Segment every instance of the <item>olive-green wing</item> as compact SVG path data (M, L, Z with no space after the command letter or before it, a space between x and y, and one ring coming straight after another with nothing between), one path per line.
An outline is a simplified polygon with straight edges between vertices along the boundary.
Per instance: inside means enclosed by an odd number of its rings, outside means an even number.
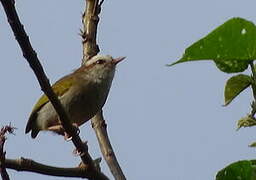
M52 88L54 92L57 96L61 96L62 95L66 92L67 92L74 82L74 79L72 77L68 76L64 77L58 81L54 84L53 83ZM45 94L40 97L40 98L34 106L32 112L38 111L42 106L48 102L49 102L49 101L48 97ZM64 80L65 78L65 82Z
M28 133L31 129L32 131L31 135L33 139L34 138L36 137L40 129L34 124L36 122L37 114L37 113L43 106L44 105L49 102L49 101L48 97L45 94L40 97L40 98L34 106L29 118L25 131L25 133ZM52 88L54 92L57 96L60 96L69 90L69 89L73 84L75 79L70 76L65 76L52 85Z

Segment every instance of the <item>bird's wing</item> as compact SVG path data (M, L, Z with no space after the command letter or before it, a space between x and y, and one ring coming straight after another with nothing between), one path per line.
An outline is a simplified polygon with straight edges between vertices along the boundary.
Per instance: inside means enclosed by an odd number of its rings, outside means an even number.
M40 128L36 126L37 113L45 104L49 102L49 101L48 97L44 94L45 95L42 95L33 108L26 126L25 133L27 133L30 131L32 131L31 135L33 139L34 138L35 138L40 130ZM63 94L68 91L73 84L75 80L72 76L65 76L52 85L52 88L55 94L59 97Z
M52 88L54 92L58 97L63 95L66 91L67 92L74 82L74 78L71 77L73 76L66 76L62 78L52 85ZM49 101L48 97L45 94L40 97L40 98L34 106L32 112L32 113L37 111L45 104L49 102Z

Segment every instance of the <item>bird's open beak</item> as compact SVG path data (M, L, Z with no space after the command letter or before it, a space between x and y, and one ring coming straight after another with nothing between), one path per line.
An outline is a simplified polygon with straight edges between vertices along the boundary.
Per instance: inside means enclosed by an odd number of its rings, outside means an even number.
M127 57L119 57L117 58L116 58L112 60L113 64L117 65L115 64L117 64L126 58Z

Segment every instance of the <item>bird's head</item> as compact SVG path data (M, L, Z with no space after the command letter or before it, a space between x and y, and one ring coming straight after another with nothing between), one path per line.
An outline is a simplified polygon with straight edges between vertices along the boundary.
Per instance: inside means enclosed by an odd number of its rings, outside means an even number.
M102 76L99 78L103 78L107 76L113 76L114 74L116 65L120 62L125 59L125 57L113 58L112 56L108 55L98 55L94 56L86 62L85 66L96 76Z
M98 55L94 56L87 61L84 66L80 67L78 71L86 71L89 76L94 79L100 79L113 78L115 72L115 68L118 63L125 59L125 57L123 57L113 58L112 56L108 55Z

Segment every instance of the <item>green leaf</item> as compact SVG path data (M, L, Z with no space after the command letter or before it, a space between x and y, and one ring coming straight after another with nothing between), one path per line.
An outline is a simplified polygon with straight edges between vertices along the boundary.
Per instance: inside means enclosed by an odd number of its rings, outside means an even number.
M215 62L220 69L225 72L240 72L246 69L248 65L249 61L256 59L256 29L255 25L251 22L241 18L232 18L214 30L205 37L196 42L186 49L183 57L179 60L169 65L173 65L184 62L200 60L215 60ZM238 61L244 61L242 63ZM240 65L242 67L236 67Z
M219 69L224 72L229 73L231 73L242 72L248 68L249 62L249 61L230 60L214 60L215 63L218 68Z
M243 160L244 161L239 161L231 164L217 173L216 178L216 180L255 180L256 177L253 171L252 161L251 163L251 161Z
M224 95L225 101L224 105L226 106L227 105L236 97L245 89L251 84L251 77L247 75L241 74L234 76L229 79L226 84L225 87Z
M254 142L250 144L249 147L255 148L256 146L256 142Z
M238 130L242 127L251 127L256 125L256 119L253 117L249 115L248 115L244 117L239 120L238 119L237 126L237 130Z

